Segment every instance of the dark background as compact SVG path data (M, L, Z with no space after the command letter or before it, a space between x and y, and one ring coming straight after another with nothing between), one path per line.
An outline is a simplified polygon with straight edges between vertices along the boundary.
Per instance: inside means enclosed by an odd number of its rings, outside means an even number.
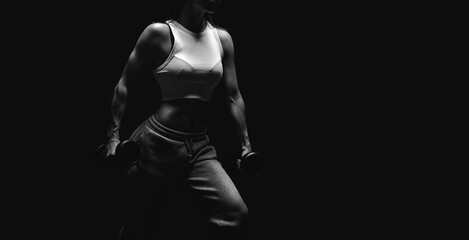
M141 31L149 24L156 21L165 21L165 3L134 2L130 3L96 4L73 2L64 4L40 4L14 8L22 14L17 15L17 24L11 27L10 39L13 65L10 69L15 95L11 118L12 146L10 150L20 160L12 162L13 166L8 178L15 186L11 185L12 217L12 231L19 237L40 236L51 239L114 239L121 224L121 169L100 170L95 168L92 157L99 145L105 142L106 131L113 88L119 79L128 57ZM234 39L239 83L246 105L249 132L254 149L265 154L269 161L268 169L264 175L254 179L241 175L233 168L232 160L238 148L225 112L221 109L219 92L214 92L209 133L222 162L237 185L251 212L249 239L257 239L275 232L276 236L300 234L295 229L305 222L295 218L305 208L294 205L309 194L309 190L293 180L295 167L285 163L307 161L293 147L298 139L292 137L297 134L307 135L306 128L297 129L293 124L301 124L308 98L292 92L300 86L295 81L308 81L308 78L296 78L303 67L295 64L300 61L288 52L302 53L288 32L294 32L295 21L289 21L287 15L278 15L282 6L260 3L239 3L228 1L222 3L214 19L215 23L227 29ZM138 90L146 94L134 95L121 134L123 139L128 137L135 127L155 110L158 98L156 82L147 75ZM193 229L189 224L173 228L180 234L189 234ZM175 212L182 212L179 208L174 204Z
M248 127L254 149L263 153L270 160L266 173L255 180L238 174L230 163L237 146L225 114L220 107L218 92L214 93L209 131L222 162L238 186L250 209L252 217L250 239L262 239L266 235L291 239L307 236L381 237L393 235L406 224L394 221L403 200L400 195L392 194L405 172L385 177L399 162L390 160L400 156L414 133L409 134L406 141L394 141L402 132L402 125L414 113L406 108L399 108L407 95L403 75L416 53L410 51L402 61L403 45L413 45L410 32L403 28L396 32L403 15L389 13L389 6L374 6L374 12L357 5L283 3L251 1L223 1L214 17L216 23L231 32L235 45L238 80L246 105ZM104 142L113 87L117 82L129 55L140 33L149 23L165 20L165 3L133 1L106 5L77 2L53 4L43 3L10 9L18 12L12 19L16 24L8 26L9 34L6 43L9 76L6 91L15 93L4 102L9 113L6 126L12 143L8 148L15 158L6 174L12 213L11 221L14 234L57 239L113 239L120 224L120 170L100 171L93 166L92 157L97 147ZM124 138L153 111L158 95L135 96L121 133ZM148 75L138 89L152 95L157 86ZM404 112L395 114L398 108Z

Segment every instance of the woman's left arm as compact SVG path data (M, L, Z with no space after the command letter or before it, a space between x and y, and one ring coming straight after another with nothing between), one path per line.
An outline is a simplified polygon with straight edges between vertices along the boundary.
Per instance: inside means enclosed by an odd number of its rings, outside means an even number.
M223 57L222 61L223 67L223 75L220 84L227 103L230 117L234 120L237 135L241 144L241 157L247 153L252 151L252 149L248 134L245 111L245 104L239 89L235 65L234 48L232 37L226 30L218 29L220 39L223 49Z

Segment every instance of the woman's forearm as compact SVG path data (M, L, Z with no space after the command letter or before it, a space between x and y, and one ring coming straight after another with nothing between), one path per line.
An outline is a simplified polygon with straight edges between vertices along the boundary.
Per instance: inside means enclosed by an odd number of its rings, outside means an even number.
M119 132L121 121L123 117L127 104L128 89L124 84L118 83L115 88L113 97L111 103L111 116L110 123L108 131L108 138L114 140L119 140Z
M230 114L235 124L235 129L241 145L242 150L242 154L251 151L251 146L248 133L247 124L246 125L245 105L243 99L240 95L236 99L230 98L229 104Z

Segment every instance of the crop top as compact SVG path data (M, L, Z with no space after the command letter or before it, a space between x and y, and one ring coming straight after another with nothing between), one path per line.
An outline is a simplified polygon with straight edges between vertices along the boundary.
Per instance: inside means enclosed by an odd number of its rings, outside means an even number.
M207 21L207 27L200 33L195 33L187 29L175 20L167 20L166 22L169 26L174 37L174 42L168 57L165 62L153 70L153 74L160 86L161 90L162 100L169 100L185 98L193 98L208 101L210 98L213 90L220 80L223 73L222 61L223 53L223 49L216 28Z

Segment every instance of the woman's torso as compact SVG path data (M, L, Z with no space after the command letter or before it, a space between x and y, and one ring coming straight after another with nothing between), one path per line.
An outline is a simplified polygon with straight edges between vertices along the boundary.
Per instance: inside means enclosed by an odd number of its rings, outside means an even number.
M161 102L155 113L155 116L158 121L164 125L175 130L186 132L200 132L206 129L209 104L207 97L203 98L171 98L165 99L164 96ZM162 66L168 65L168 57L173 57L175 50L175 41L181 41L181 35L174 36L176 29L173 23L171 30L168 23L165 33L165 39L161 45L163 54L158 55L154 65L154 69L164 69ZM221 54L219 59L215 60L214 64L219 68L221 68ZM220 79L222 70L222 69L219 69L216 73ZM220 42L218 42L217 48L220 48L220 52L222 52ZM208 79L208 81L213 81L213 72L211 75L212 80ZM182 30L187 32L187 28ZM216 44L212 40L212 45ZM211 83L213 89L214 82ZM158 78L157 73L154 77ZM217 65L216 60L220 62ZM177 26L182 27L178 23ZM178 34L183 34L180 31ZM173 81L171 78L169 81ZM162 89L163 92L166 89Z

